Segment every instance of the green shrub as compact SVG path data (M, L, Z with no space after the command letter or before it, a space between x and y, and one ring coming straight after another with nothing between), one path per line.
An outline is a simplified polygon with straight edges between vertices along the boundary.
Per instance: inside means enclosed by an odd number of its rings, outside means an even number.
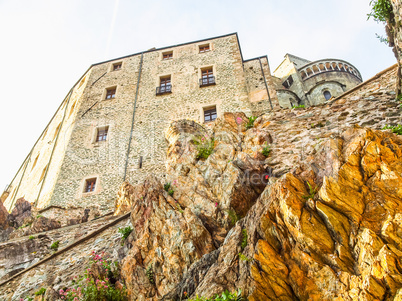
M198 296L194 299L190 299L187 301L242 301L246 300L242 297L241 296L241 292L240 288L237 292L231 293L228 291L227 290L220 295L221 296L217 295L213 298L198 297Z
M58 240L54 242L53 242L51 246L50 247L51 249L57 251L57 250L59 246L59 241Z
M309 189L309 195L303 196L303 198L308 199L314 199L315 196L318 190L318 186L317 185L314 189L308 181L307 182Z
M152 263L151 262L146 270L146 275L148 279L151 284L154 284L154 275L152 267Z
M181 206L179 206L181 205L177 203L177 208L180 213L183 214L184 212Z
M293 106L292 109L303 108L305 108L305 105L300 105L296 106Z
M133 230L134 229L130 226L128 226L124 228L118 228L118 232L120 233L122 237L122 241L126 240L127 238Z
M373 18L374 21L379 22L385 22L390 21L393 15L392 6L390 0L371 0L370 3L371 8L371 12L368 15L368 19Z
M400 104L399 103L399 108L402 108L402 94L399 94L396 99Z
M95 277L90 268L85 269L84 275L82 275L73 280L71 287L60 289L58 293L62 300L71 301L81 300L90 301L96 301L100 300L107 301L126 301L128 300L126 288L124 287L120 290L114 286L118 279L116 274L112 273L113 265L118 265L110 260L108 255L103 252L97 255L93 250L89 263L91 265L95 264L104 271L100 276ZM107 277L103 276L105 271L107 273Z
M41 217L42 217L44 216L40 214L36 216L37 219Z
M34 293L35 296L44 295L46 292L46 288L44 288L42 287L41 289Z
M32 240L36 238L32 235L30 235L29 238L29 240Z
M193 143L197 146L197 150L198 152L196 158L199 159L204 158L202 159L207 159L212 152L213 152L215 143L214 138L208 139L206 136L204 137L193 139Z
M228 209L228 214L231 221L231 224L234 225L240 220L240 216L232 209L230 209L229 211Z
M245 125L246 129L249 129L254 127L254 123L257 118L258 117L253 116L251 116L248 118L248 122Z
M252 260L245 255L241 253L239 253L239 256L240 260L248 262Z
M243 249L247 246L247 242L248 238L247 229L242 229L242 237L241 248Z
M173 196L174 192L173 188L172 190L171 188L168 192L169 195L172 196Z
M171 188L171 183L169 182L167 183L165 183L164 185L164 189L167 193Z
M18 228L18 229L22 229L28 227L32 225L32 222L30 222L28 223L23 225Z
M390 129L392 130L392 132L398 135L402 135L402 125L398 125L394 126L387 125L382 128L383 130Z
M263 156L264 155L266 157L268 157L271 151L271 150L270 146L266 145L261 152Z

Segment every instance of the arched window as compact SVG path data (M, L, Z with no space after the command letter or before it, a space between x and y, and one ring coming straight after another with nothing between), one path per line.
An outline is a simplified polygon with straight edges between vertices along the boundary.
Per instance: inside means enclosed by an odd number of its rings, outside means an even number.
M330 92L328 91L324 91L324 93L323 93L326 100L332 99L331 98L332 96Z

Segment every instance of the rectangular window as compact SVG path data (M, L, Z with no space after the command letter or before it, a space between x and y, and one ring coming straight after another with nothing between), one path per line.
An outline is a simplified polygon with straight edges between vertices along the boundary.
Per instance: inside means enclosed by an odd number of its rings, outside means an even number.
M84 193L93 192L95 191L96 179L97 178L93 178L85 180L85 182Z
M215 107L206 109L204 109L204 122L209 122L213 121L217 118L217 114L216 105Z
M167 77L161 77L160 80L160 85L156 90L156 95L164 94L166 93L170 93L172 92L171 87L171 77L169 76L165 76Z
M97 129L96 142L105 141L107 140L108 131L109 127L107 126L105 127L99 128Z
M200 86L204 86L213 85L215 84L215 78L213 74L213 69L212 67L208 67L201 70L201 73Z
M163 60L168 60L173 58L173 51L171 51L163 53Z
M210 51L210 47L208 43L207 45L205 45L199 46L199 53L204 53Z
M121 70L122 66L122 63L120 62L118 63L113 64L113 71L116 71Z
M283 82L283 86L288 89L293 83L293 79L291 75Z
M110 88L106 90L106 98L104 99L114 99L116 94L116 87L112 87L114 88Z

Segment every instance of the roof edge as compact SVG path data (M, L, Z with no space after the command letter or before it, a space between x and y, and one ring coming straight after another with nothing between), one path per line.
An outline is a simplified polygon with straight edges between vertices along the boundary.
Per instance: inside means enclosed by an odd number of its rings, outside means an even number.
M398 64L395 64L391 66L378 73L372 77L356 86L342 94L335 98L330 102L330 106L331 105L336 101L340 99L357 90L363 86L375 80L384 74L398 67Z
M190 44L197 43L205 41L210 40L221 38L233 35L237 35L236 36L239 46L240 51L243 61L243 58L241 50L237 32L232 33L219 36L212 37L194 41L167 46L159 48L151 49L145 51L139 52L132 54L116 58L100 62L92 64L91 67L94 66L110 62L117 60L139 55L142 53L147 53L151 52L158 51L174 47L182 46Z

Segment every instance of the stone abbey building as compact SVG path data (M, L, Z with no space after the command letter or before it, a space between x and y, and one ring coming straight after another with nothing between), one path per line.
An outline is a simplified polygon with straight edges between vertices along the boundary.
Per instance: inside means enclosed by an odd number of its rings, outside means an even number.
M272 77L267 56L244 60L242 54L237 33L142 52L92 65L71 89L26 158L9 186L2 194L1 199L7 209L11 211L17 199L22 197L42 209L97 206L102 213L114 207L114 199L122 182L126 180L133 184L138 183L151 173L163 178L165 171L165 160L167 144L163 133L172 121L187 119L207 126L223 113L241 111L250 116L256 116L268 111L302 104L307 106L320 104L361 82L361 76L357 69L350 64L339 60L324 60L312 62L288 55Z
M362 78L357 68L345 61L337 59L326 59L318 60L313 62L290 54L286 54L285 58L273 73L276 84L277 95L280 106L284 108L289 108L300 105L310 106L324 103L333 97L339 96L362 82Z

